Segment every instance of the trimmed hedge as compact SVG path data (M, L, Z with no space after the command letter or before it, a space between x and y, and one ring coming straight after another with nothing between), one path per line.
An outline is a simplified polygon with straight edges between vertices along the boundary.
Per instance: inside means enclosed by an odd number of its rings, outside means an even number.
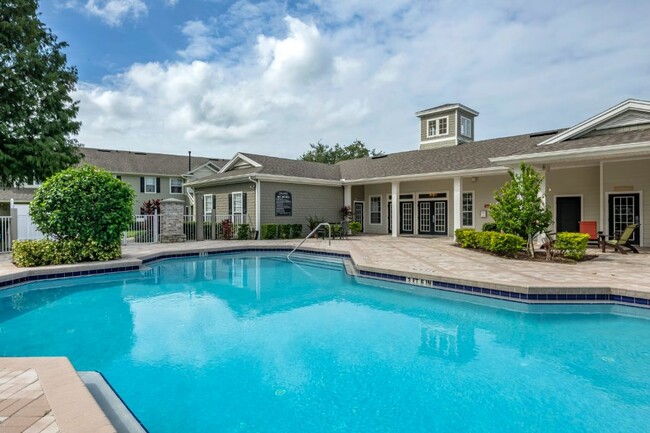
M586 254L587 245L589 238L589 234L568 232L561 232L556 235L553 247L562 253L566 257L575 260L582 260Z
M500 255L513 257L526 245L526 241L521 237L516 235L489 231L477 232L473 229L457 229L455 232L457 242L464 248L482 249Z
M101 245L95 241L61 240L57 241L48 239L42 239L38 240L32 240L14 241L12 245L13 254L12 259L13 263L20 267L30 267L67 264L90 261L101 261L119 259L121 256L121 246L119 242L107 245Z
M287 239L298 238L302 237L303 228L302 224L262 224L261 231L261 239Z
M497 229L497 224L493 222L487 222L483 224L482 229L483 232L491 231L492 232L499 232L498 227Z
M361 223L357 221L354 221L349 223L349 228L351 232L352 235L355 235L360 233L362 229L362 227Z
M240 224L237 229L237 239L242 240L248 240L250 237L250 225L248 224Z

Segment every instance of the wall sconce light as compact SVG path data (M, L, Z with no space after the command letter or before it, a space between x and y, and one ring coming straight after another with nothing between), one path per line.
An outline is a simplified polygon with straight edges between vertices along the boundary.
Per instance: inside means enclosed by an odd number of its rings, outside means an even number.
M477 180L477 177L472 177L471 180L474 184Z
M256 186L255 184L252 184L249 186L250 190L255 190Z

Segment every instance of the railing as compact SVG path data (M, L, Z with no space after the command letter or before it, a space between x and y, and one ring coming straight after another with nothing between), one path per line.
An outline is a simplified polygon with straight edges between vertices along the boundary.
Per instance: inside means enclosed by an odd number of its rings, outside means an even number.
M12 247L11 230L11 216L0 216L0 252L10 252Z
M328 238L329 244L331 247L332 231L331 226L328 222L324 222L317 225L301 242L287 255L287 259L309 238L317 231L318 231L321 226L327 226L328 228L329 234Z
M130 227L123 235L123 244L138 243L156 243L159 241L160 223L160 215L156 214L154 215L135 215L132 223Z
M218 215L214 215L214 221L211 214L205 214L203 225L203 239L207 240L214 239L236 239L238 235L239 225L246 223L247 214ZM197 227L194 215L185 215L184 218L183 230L187 240L197 240Z

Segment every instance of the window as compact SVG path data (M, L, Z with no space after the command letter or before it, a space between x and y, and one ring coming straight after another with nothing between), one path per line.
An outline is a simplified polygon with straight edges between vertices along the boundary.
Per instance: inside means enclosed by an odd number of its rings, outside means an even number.
M181 178L171 178L170 181L170 193L175 194L182 194L183 183Z
M242 214L243 212L243 196L242 192L236 192L232 193L232 213L237 214Z
M471 137L472 135L472 120L468 118L461 116L460 119L460 134L467 137Z
M448 132L448 117L432 119L427 120L427 137L433 137L441 135L446 135Z
M213 195L204 195L204 214L206 219L210 217L211 217L213 205Z
M144 179L145 189L144 193L156 193L156 178L154 177L145 177Z
M370 224L381 224L381 196L374 196L370 198Z
M473 226L473 192L464 192L462 196L462 226Z

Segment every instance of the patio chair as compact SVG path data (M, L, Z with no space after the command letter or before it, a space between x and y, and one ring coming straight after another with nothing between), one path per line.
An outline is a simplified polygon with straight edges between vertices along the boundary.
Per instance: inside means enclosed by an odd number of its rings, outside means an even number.
M616 237L611 240L603 239L604 244L603 247L610 246L622 254L627 254L624 247L629 249L634 253L639 253L638 249L630 243L630 239L632 235L639 225L640 224L629 224L625 229L620 235L620 237Z
M340 225L339 234L339 238L342 239L347 239L348 237L349 227L349 223L347 220L343 220Z

